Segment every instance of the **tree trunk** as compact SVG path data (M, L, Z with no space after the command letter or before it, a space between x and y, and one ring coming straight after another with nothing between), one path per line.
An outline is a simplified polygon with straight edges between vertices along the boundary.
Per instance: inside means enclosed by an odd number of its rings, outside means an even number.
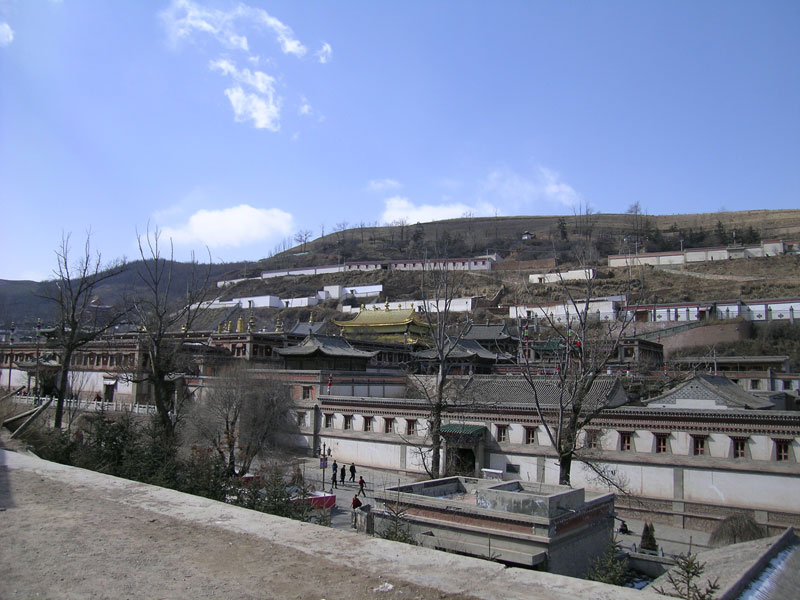
M441 477L441 431L443 407L444 402L445 368L443 361L440 361L436 381L436 386L434 402L431 413L431 440L432 446L431 469L431 475L433 479Z
M572 459L573 459L572 452L567 453L559 456L559 484L562 485L571 486L570 476Z
M72 350L65 350L62 359L62 367L60 377L54 423L54 428L60 430L62 426L65 401L69 378L69 366L71 362Z

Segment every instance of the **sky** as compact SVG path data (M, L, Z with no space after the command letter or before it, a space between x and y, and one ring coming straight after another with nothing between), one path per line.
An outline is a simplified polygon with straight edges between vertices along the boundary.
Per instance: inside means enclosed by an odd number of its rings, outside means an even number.
M637 201L649 215L800 206L800 1L703 1L413 1L43 0L0 0L0 278L41 280L51 276L62 235L69 235L76 255L87 237L105 260L138 258L137 237L157 228L181 261L192 254L218 262L263 259L301 231L310 231L312 239L337 228L405 221L412 223L466 216L570 215L581 210L620 214Z

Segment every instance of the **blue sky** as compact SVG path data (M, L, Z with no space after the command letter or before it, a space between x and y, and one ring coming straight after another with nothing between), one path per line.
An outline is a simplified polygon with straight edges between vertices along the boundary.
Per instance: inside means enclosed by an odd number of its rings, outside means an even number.
M301 229L329 233L338 226L474 216L568 214L587 206L598 212L623 212L637 200L649 214L800 207L800 2L685 2L387 1L383 2L175 0L161 1L53 0L0 0L0 193L2 216L0 279L41 279L50 276L62 231L80 241L91 230L93 246L107 258L136 258L136 233L157 225L174 243L176 258L185 259L192 250L220 261L261 259Z

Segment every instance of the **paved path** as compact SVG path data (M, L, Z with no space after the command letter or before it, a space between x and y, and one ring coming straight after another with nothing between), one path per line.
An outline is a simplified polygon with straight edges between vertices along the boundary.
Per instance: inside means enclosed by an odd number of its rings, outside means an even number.
M0 550L0 596L4 598L191 598L199 600L222 598L276 598L370 600L378 598L405 600L481 598L487 600L573 600L580 597L602 600L643 600L659 596L551 574L505 567L497 563L422 548L281 518L170 490L53 463L0 449L0 504L3 541Z

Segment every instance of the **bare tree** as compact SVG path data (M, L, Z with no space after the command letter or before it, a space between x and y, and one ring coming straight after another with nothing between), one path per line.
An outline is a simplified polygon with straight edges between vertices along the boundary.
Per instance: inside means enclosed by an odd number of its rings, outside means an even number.
M56 252L57 266L54 272L54 287L42 297L55 303L58 311L55 340L61 351L61 367L57 388L57 400L54 427L61 428L64 414L64 402L69 390L71 361L75 351L101 336L120 321L125 312L121 308L100 305L97 300L96 293L100 285L116 276L126 268L123 260L103 265L100 253L93 252L91 245L91 234L87 234L82 254L75 259L71 256L70 235L65 233Z
M306 229L307 230L301 230L296 233L294 237L294 241L302 245L302 251L305 252L307 243L314 233L310 230Z
M183 344L203 309L202 301L209 282L209 269L202 269L192 256L190 272L185 291L177 302L174 298L179 295L173 293L173 271L174 267L172 243L170 239L168 258L164 254L160 243L161 233L158 228L148 229L146 234L137 236L139 252L142 260L139 276L144 287L144 292L131 300L132 316L140 331L140 341L145 358L137 376L151 388L158 418L166 440L170 442L174 439L175 430L185 398L181 390L175 390L174 378L187 369L187 355L184 351Z
M288 387L277 380L260 377L243 363L229 365L210 385L199 402L193 407L190 418L200 437L214 448L224 462L229 476L243 476L249 471L253 461L278 434L290 430L293 425L290 409L292 405Z
M453 365L450 357L469 327L469 319L458 325L452 309L452 303L463 286L463 272L454 272L446 259L438 259L434 261L425 261L420 281L421 296L426 303L424 317L429 327L431 335L431 350L434 355L434 368L433 381L419 386L427 401L429 414L429 423L427 437L430 444L430 466L422 462L432 479L441 477L442 421L458 394L452 390L448 390L448 379Z
M594 272L584 267L585 275L580 297L561 277L560 287L564 297L559 316L540 308L541 319L552 331L558 345L550 371L542 375L528 352L522 351L520 359L523 369L523 375L529 386L536 412L548 438L558 457L560 485L570 485L572 460L582 457L581 433L608 405L609 399L599 384L608 364L617 356L620 343L631 320L629 316L601 315L591 308L594 298ZM526 329L518 315L518 324L525 344ZM587 455L587 465L597 464ZM594 469L602 477L602 470Z

